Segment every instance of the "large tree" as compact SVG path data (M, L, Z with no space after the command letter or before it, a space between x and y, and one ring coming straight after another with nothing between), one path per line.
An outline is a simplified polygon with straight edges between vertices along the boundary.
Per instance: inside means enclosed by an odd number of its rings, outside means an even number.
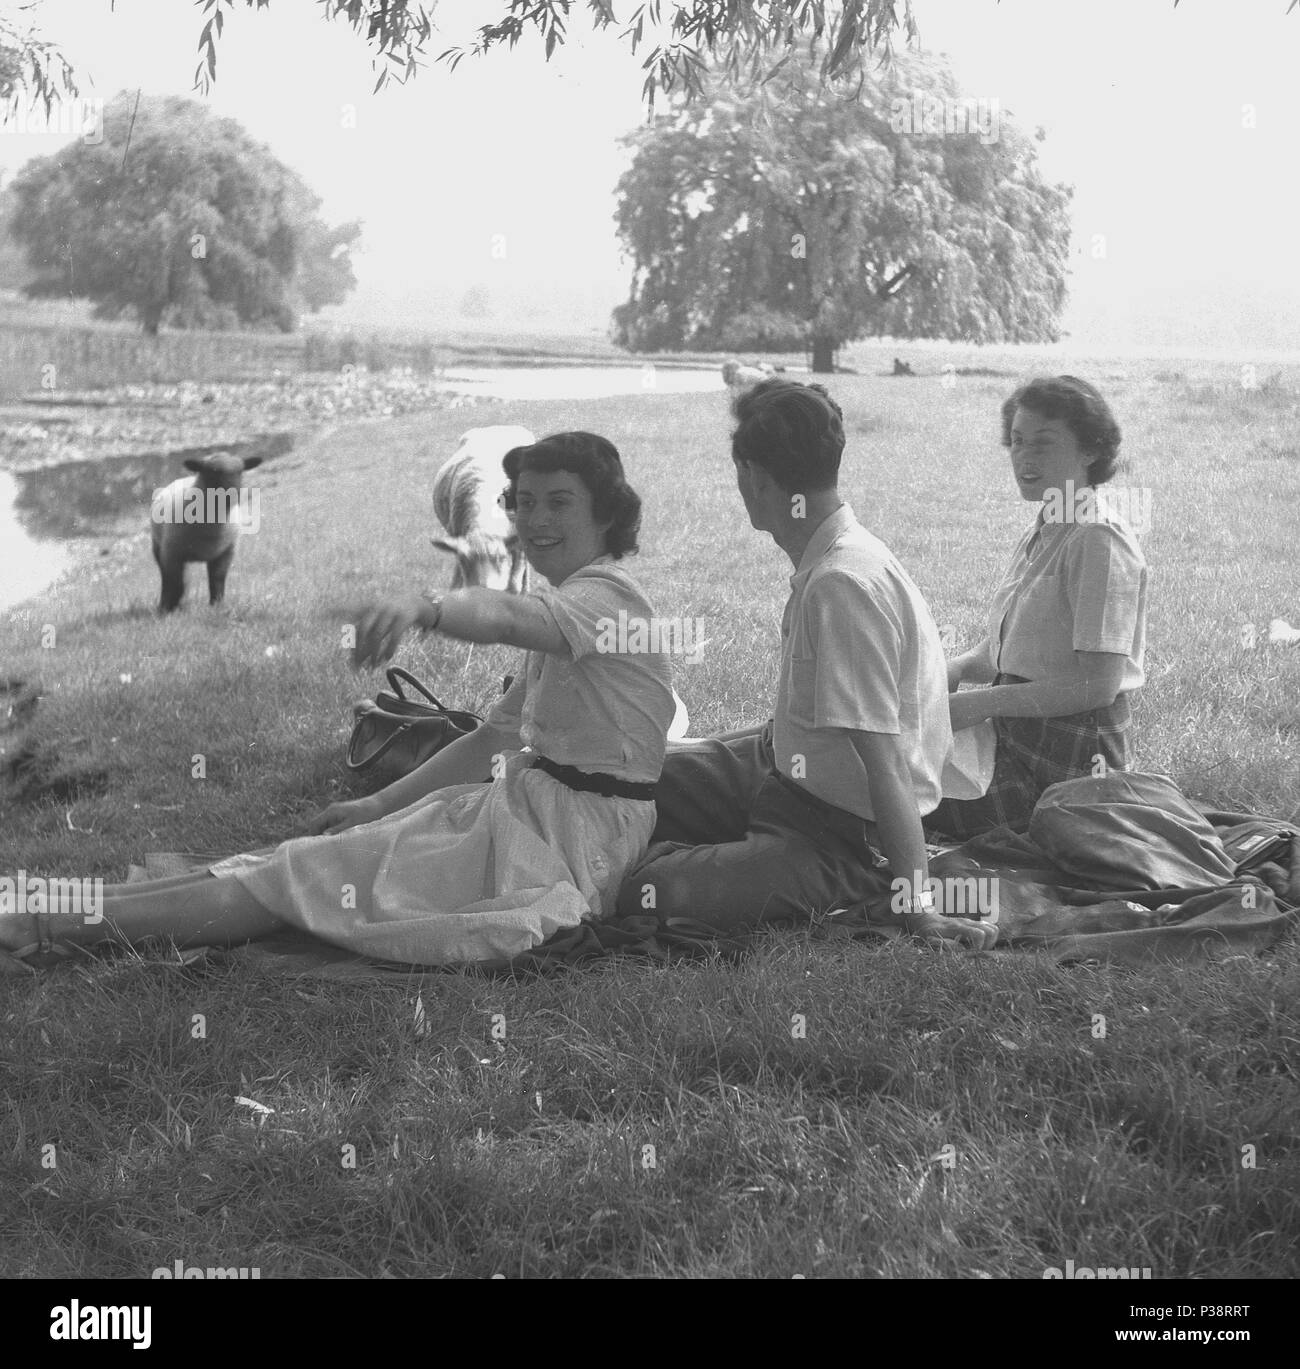
M964 99L945 63L902 52L846 98L819 86L816 52L804 52L766 83L731 87L722 73L707 77L704 104L675 99L674 109L625 139L635 152L618 186L617 230L635 269L630 299L614 313L614 340L632 349L812 349L814 370L829 371L839 345L861 336L938 337L983 342L1055 341L1065 297L1069 188L1045 184L1038 172L1033 144L996 105Z
M332 227L327 225L313 213L306 219L300 248L295 285L302 309L314 314L325 306L341 303L357 285L350 253L361 237L362 223L357 219ZM313 209L318 202L313 195Z
M300 178L233 120L215 118L197 103L176 97L137 98L122 93L104 109L102 141L78 139L53 156L28 163L13 181L11 231L39 275L25 288L28 295L90 298L99 318L134 313L151 336L164 323L180 327L269 326L292 330L301 311L340 301L355 284L347 252L361 230L356 222L330 229L315 216L320 202Z

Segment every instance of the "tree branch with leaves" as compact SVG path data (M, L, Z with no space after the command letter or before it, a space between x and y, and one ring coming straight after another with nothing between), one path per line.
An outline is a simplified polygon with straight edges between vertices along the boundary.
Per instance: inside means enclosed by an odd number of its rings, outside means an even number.
M471 43L445 48L436 58L454 70L467 56L482 56L499 47L513 48L530 36L538 39L546 61L567 44L576 9L591 33L615 29L634 55L644 53L644 97L652 110L658 93L682 91L692 99L703 93L705 74L716 65L732 79L764 79L776 74L798 44L813 38L824 43L823 75L829 79L864 75L868 54L888 54L899 31L910 43L918 34L910 0L696 0L675 4L643 0L619 17L611 0L495 0L497 17L479 26ZM403 83L418 72L433 34L436 9L412 0L318 0L325 17L348 23L374 49L378 91L391 78ZM198 41L202 59L195 78L197 90L206 94L216 77L217 49L226 13L236 8L241 0L195 0L206 18ZM272 0L242 0L244 7L267 9Z
M55 103L77 97L79 90L72 66L52 42L41 37L33 24L24 25L5 15L0 15L0 125L12 118L26 101L32 105L40 104L47 119L51 116Z

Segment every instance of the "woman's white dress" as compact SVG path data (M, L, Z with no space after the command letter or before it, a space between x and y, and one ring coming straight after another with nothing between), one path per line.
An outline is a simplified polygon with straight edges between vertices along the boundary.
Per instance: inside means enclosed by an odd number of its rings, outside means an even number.
M267 910L325 940L371 956L406 963L439 965L511 957L560 930L612 912L623 875L644 853L656 819L653 802L575 791L531 764L538 753L556 762L638 783L654 783L662 766L666 732L674 712L669 661L664 651L617 651L618 645L645 645L645 633L617 632L621 610L625 623L650 622L653 610L629 575L608 557L600 557L555 587L535 590L568 643L568 657L529 651L522 673L485 720L502 734L503 761L493 782L444 788L383 819L333 835L291 840L268 855L238 855L211 867L215 875L237 878Z

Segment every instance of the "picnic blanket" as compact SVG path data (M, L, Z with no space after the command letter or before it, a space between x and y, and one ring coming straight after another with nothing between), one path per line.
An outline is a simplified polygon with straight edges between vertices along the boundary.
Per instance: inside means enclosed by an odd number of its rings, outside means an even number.
M1044 793L1024 835L1002 827L951 848L931 848L930 874L987 905L995 899L1000 949L1037 949L1062 962L1098 959L1137 963L1259 952L1300 924L1300 827L1291 822L1198 808L1166 777L1138 772L1117 772L1055 784ZM645 955L666 963L685 956L718 954L733 959L745 955L754 935L771 936L771 923L757 934L648 913L567 928L513 959L449 969L456 973L539 973L619 954ZM369 960L293 930L223 953L248 958L269 972L354 980L416 976L444 971ZM806 920L802 928L821 938L892 939L902 934L891 911L888 872L881 872L879 897ZM172 875L213 863L213 855L153 853L131 871L130 880Z

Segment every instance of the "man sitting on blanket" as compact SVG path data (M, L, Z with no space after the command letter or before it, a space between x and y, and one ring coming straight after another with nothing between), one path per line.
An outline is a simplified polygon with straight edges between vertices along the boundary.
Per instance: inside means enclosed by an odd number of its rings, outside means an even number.
M736 398L732 452L739 490L753 528L768 533L796 567L782 623L780 677L775 717L766 726L702 741L671 744L656 791L657 823L646 857L628 873L617 900L620 917L654 910L661 918L686 917L727 930L815 914L882 895L881 872L871 870L876 852L882 853L897 884L904 928L927 939L946 938L979 950L994 945L996 926L942 915L930 889L921 816L940 802L940 772L951 745L946 664L936 625L918 589L887 547L859 524L836 486L845 439L840 408L822 387L774 377Z

